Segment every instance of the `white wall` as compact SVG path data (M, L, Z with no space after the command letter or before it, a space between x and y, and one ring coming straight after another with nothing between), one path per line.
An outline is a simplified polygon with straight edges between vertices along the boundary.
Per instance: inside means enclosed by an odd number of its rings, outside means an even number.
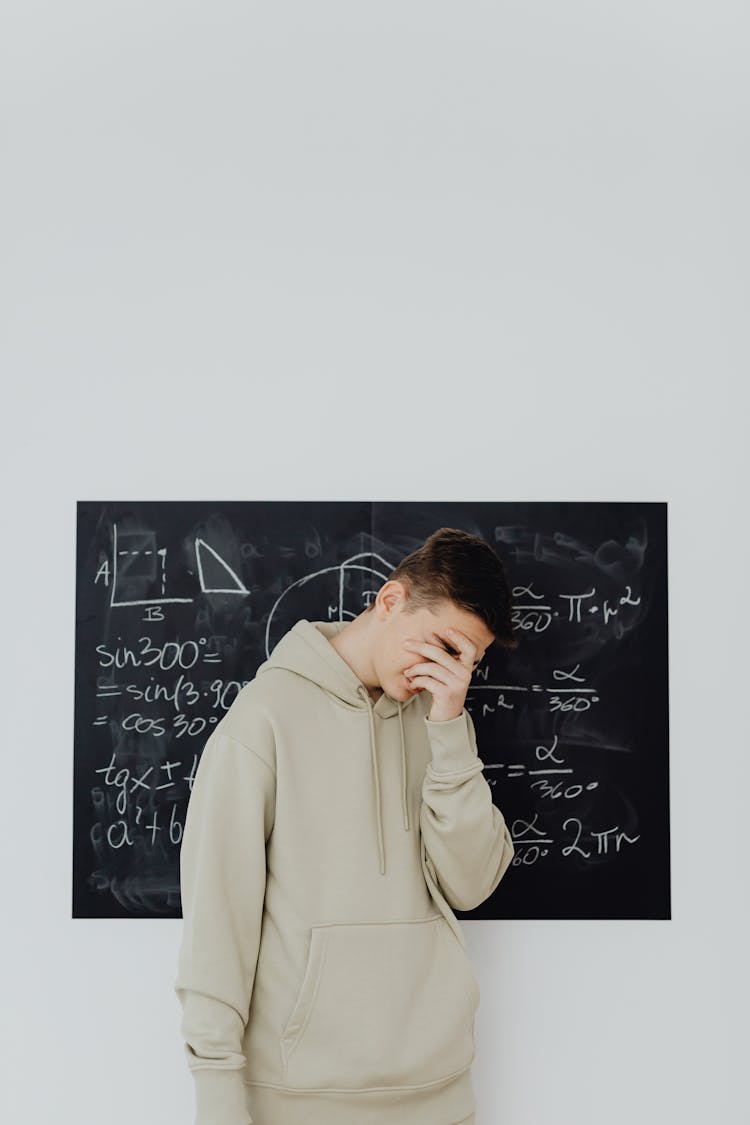
M475 1074L479 1125L649 1125L747 1122L748 977L747 458L749 179L748 7L737 0L511 3L320 0L292 3L29 0L4 6L0 64L5 130L2 152L3 466L3 884L0 1111L13 1124L74 1121L79 1125L183 1125L192 1120L192 1088L182 1058L173 983L179 921L74 921L70 918L75 499L217 498L669 500L673 919L668 922L465 922L465 930L482 988Z

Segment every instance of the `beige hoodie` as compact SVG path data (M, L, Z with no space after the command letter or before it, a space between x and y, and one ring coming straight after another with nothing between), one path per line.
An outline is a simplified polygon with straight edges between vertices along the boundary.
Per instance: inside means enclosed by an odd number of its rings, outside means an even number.
M182 1008L181 1032L195 1084L198 1125L451 1125L475 1111L470 1068L475 1055L474 1020L480 993L453 908L468 911L483 902L500 882L515 852L504 817L492 800L468 711L446 722L426 719L432 698L427 691L400 702L383 693L374 705L363 683L328 641L345 623L300 620L285 634L211 734L203 750L189 802L180 860L183 930L175 989Z

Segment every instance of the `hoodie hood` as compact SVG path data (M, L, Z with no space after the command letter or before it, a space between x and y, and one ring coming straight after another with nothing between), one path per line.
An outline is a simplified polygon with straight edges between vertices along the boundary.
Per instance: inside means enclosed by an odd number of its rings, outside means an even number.
M366 687L353 670L330 643L330 639L343 629L347 621L312 621L302 618L280 639L268 658L257 670L256 678L274 668L284 668L313 682L330 697L333 703L346 708L367 713L373 781L373 791L380 865L380 873L385 874L385 856L375 717L398 720L401 746L403 828L410 832L407 797L407 762L402 713L417 697L416 693L404 701L395 700L384 691L374 704Z

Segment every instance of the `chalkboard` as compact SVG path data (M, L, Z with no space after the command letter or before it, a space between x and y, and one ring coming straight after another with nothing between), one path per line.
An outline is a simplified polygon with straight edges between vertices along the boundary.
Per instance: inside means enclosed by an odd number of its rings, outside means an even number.
M397 563L442 525L484 536L504 561L512 591L514 630L520 642L515 652L491 644L466 696L488 782L510 828L517 854L493 896L463 918L670 918L667 579L667 503L397 502L77 502L74 772L73 917L180 917L179 849L190 790L203 747L212 729L277 642L297 620L349 620L365 609Z

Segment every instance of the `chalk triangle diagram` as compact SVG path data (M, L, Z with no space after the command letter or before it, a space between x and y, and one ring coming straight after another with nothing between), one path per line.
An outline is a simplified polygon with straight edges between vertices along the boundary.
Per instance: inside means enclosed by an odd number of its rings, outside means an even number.
M249 594L248 590L240 578L223 558L204 540L196 537L195 544L195 552L201 591L206 593ZM219 585L222 581L227 582L227 575L232 579L232 585L228 586ZM209 577L214 580L215 584L209 584Z

